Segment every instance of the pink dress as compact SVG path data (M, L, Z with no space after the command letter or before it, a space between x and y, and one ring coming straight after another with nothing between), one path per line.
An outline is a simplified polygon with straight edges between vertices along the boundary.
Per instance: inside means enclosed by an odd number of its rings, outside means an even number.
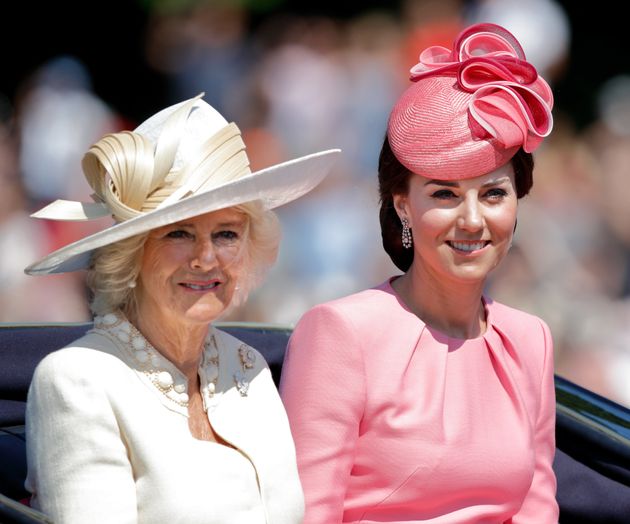
M486 299L487 329L483 336L469 340L451 338L431 328L406 308L387 281L378 287L314 307L303 316L292 335L283 369L281 390L296 446L299 472L306 499L305 524L368 523L479 523L546 524L558 522L558 508L555 498L556 483L552 465L555 448L555 405L552 340L546 323L536 317Z

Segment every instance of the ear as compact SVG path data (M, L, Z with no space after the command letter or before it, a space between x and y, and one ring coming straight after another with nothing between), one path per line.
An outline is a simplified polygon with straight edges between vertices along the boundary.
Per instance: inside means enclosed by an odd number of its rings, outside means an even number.
M401 194L394 194L392 196L394 208L398 216L401 220L401 222L403 218L409 218L408 207L408 200L407 195Z

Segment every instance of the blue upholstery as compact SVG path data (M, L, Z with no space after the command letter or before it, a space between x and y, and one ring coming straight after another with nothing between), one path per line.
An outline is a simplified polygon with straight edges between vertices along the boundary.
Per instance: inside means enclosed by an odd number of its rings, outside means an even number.
M630 524L630 488L623 484L602 474L570 456L560 449L556 449L554 468L558 482L557 499L561 509L560 519L562 523L579 524L603 523L610 524Z

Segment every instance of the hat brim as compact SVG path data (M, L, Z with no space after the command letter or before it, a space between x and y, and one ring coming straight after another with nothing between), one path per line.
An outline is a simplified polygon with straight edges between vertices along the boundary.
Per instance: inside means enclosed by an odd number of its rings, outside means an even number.
M154 229L200 215L257 200L261 201L265 209L273 209L297 199L313 189L326 177L341 150L333 149L312 154L266 168L234 181L229 182L205 192L186 198L167 206L114 225L61 248L49 254L30 265L23 271L30 275L40 275L69 272L88 268L92 252L96 249Z

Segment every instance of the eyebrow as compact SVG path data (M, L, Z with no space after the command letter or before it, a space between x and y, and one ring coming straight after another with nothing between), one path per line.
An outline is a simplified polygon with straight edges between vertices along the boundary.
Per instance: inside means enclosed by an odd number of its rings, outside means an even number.
M459 187L459 183L453 181L432 179L425 182L424 186L433 185L452 187L456 188ZM497 179L490 180L482 185L482 188L498 185L505 182L510 180L508 176L504 176Z
M247 221L244 219L242 220L236 220L228 222L222 222L218 224L217 225L217 226L222 228L231 227L236 227L241 226Z
M221 222L215 225L215 227L225 228L226 227L235 227L244 224L245 219L241 220L235 220L231 221ZM173 227L188 227L192 228L195 226L191 223L175 223L170 225Z

